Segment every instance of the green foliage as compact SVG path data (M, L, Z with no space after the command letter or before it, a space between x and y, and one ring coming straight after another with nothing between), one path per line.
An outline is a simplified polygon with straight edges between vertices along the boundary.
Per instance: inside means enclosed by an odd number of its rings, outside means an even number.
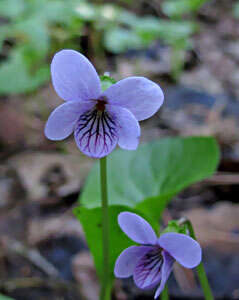
M8 57L0 65L0 94L20 93L34 90L40 85L49 80L49 66L46 57L52 49L51 38L51 30L59 25L68 27L76 14L74 10L75 4L80 2L71 0L66 2L62 0L1 0L0 5L0 15L9 19L6 25L1 26L0 31L0 51L3 46L4 40L9 40L12 44Z
M197 31L198 27L196 23L192 20L187 22L183 18L179 19L172 18L163 20L153 16L139 17L134 14L118 8L112 7L113 12L112 15L117 16L117 22L114 18L109 26L105 25L104 41L105 47L110 51L116 54L122 53L130 49L142 49L149 46L154 41L158 39L171 46L172 46L172 60L171 67L174 77L177 77L181 70L185 59L185 52L192 47L191 39L192 35Z
M110 87L111 85L116 83L116 80L112 77L109 76L105 74L101 76L100 77L102 90L104 91Z
M14 300L14 299L1 294L0 295L0 300Z
M122 150L114 151L109 157L108 167L109 179L109 197L110 205L124 205L134 207L146 199L154 197L162 197L176 194L189 185L213 174L218 162L218 148L214 139L206 137L191 137L189 138L170 138L162 139L156 142L144 144L139 147L137 151L126 151ZM83 205L89 208L98 207L101 205L100 200L100 187L98 183L98 164L96 164L91 173L87 181L80 200Z
M167 0L163 2L162 7L163 12L170 17L182 17L183 15L198 11L204 3L208 2L208 0Z
M154 40L159 39L172 47L172 71L176 78L183 65L186 51L192 46L191 37L198 28L193 20L184 21L184 14L189 15L193 12L197 11L206 0L171 0L163 2L162 9L169 19L162 19L152 16L140 17L133 13L114 4L94 4L86 0L0 0L0 14L7 22L0 25L0 49L6 58L0 62L0 94L11 94L32 91L49 79L49 59L58 49L69 48L79 49L78 41L87 26L89 34L94 54L103 53L104 48L113 53L119 54L131 49L142 49L149 46ZM9 68L5 80L3 75ZM15 79L10 83L7 79L11 78ZM8 42L4 49L4 41Z
M121 150L115 151L110 155L108 162L108 187L110 210L110 224L111 248L110 252L111 280L113 280L113 268L115 260L121 251L132 243L120 230L117 224L117 215L122 211L133 211L141 215L145 218L156 228L161 214L165 207L172 197L188 186L205 178L213 174L218 164L219 158L219 152L217 144L213 138L205 137L191 137L187 138L172 138L162 139L159 141L142 145L137 151L125 151ZM99 166L97 162L90 174L80 199L81 206L75 210L77 218L81 221L84 230L86 234L86 238L93 255L98 273L100 278L102 277L102 248L100 236L102 236L101 215L101 211L100 207L101 203L99 179ZM176 224L172 223L168 226L171 231L176 230Z
M239 18L239 1L237 1L233 6L233 14L235 18Z
M128 50L133 49L138 49L142 48L142 42L140 38L140 37L130 30L123 28L116 27L110 29L106 31L104 38L104 42L107 49L113 53L117 54L122 53Z
M1 16L6 17L13 18L19 16L22 12L23 14L24 8L24 0L1 0L0 5L0 12Z
M17 93L22 93L26 91L30 91L36 89L40 85L44 83L49 77L48 66L44 65L42 66L33 61L33 59L29 60L32 56L29 48L24 48L20 47L13 50L11 54L7 61L1 64L0 69L0 94Z
M105 44L107 49L114 53L121 53L126 51L130 49L141 49L146 47L150 45L153 41L157 39L161 39L168 44L173 45L180 43L185 49L189 46L188 40L191 36L197 29L197 25L193 22L187 21L178 21L160 20L157 18L152 16L144 17L140 17L140 18L135 15L128 12L122 11L118 11L118 26L112 26L107 28L105 35ZM185 42L182 44L182 40Z
M171 20L170 24L172 27L172 33L171 37L164 39L172 46L171 63L171 67L173 78L177 79L180 74L183 67L186 55L186 51L191 48L192 44L191 40L191 36L197 31L197 24L194 17L196 12L201 8L203 4L210 0L165 0L162 4L162 10ZM176 26L175 22L176 20L180 24L181 28ZM192 20L189 22L185 22L185 16L187 16L187 19ZM180 29L178 37L177 34L177 28Z
M79 49L78 41L85 27L90 28L89 34L92 35L91 40L94 54L103 52L102 46L113 53L119 54L131 49L142 49L149 46L154 40L159 39L172 47L172 70L176 77L183 65L186 50L191 47L191 37L197 29L194 20L188 21L183 20L183 13L188 14L198 9L206 0L170 0L163 3L162 8L169 18L163 20L153 16L140 17L133 13L114 4L106 4L98 5L86 0L1 0L0 5L0 17L5 17L7 22L0 25L0 49L6 58L0 62L0 94L11 94L32 91L49 79L49 59L58 49L69 48ZM8 41L7 47L4 48L4 41ZM102 44L97 37L103 37ZM8 78L14 78L10 83ZM4 75L7 69L6 79Z
M173 232L184 234L187 234L187 226L184 224L182 225L181 226L177 220L173 220L169 221L167 226L162 232L162 234L166 233Z

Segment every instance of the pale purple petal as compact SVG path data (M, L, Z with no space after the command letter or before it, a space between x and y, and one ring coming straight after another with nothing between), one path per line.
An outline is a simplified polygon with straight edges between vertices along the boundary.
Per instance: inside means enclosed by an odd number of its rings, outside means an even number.
M90 109L94 106L94 102L86 102L70 101L59 106L51 113L46 124L45 129L45 134L48 139L53 140L61 140L67 137L72 133L76 123L79 118L81 114Z
M121 148L128 150L134 150L138 147L140 134L140 128L139 124L137 120L131 112L127 109L119 106L107 105L106 104L106 109L113 115L114 115L118 122L119 129L118 130L118 136L119 138L118 143Z
M158 298L158 297L161 293L162 292L170 274L172 270L173 266L174 260L167 252L163 251L162 250L163 260L163 264L161 272L161 280L160 285L157 289L155 294L154 299Z
M130 238L137 243L142 244L144 244L153 245L157 243L157 237L154 231L151 226L148 222L138 215L130 212L123 212L118 215L118 221L119 225L126 235Z
M202 253L199 243L190 237L184 234L174 233L164 233L158 240L158 245L164 249L178 262L183 266L187 268L193 268L197 266L201 261Z
M103 96L107 98L108 103L112 105L118 105L126 108L132 112L138 121L146 119L150 117L156 113L162 104L164 99L163 93L160 87L155 83L143 77L130 77L125 79L121 80L115 84L111 85L107 90L103 92Z
M82 114L78 121L76 125L74 134L77 145L82 152L88 156L95 158L101 158L109 154L116 146L118 141L117 122L110 114L105 111L99 111L95 108Z
M126 278L132 275L133 275L134 270L137 263L142 256L143 256L153 248L149 246L131 246L123 251L119 256L116 261L114 271L115 276L119 278Z
M162 257L160 248L156 247L152 247L152 250L147 252L144 256L140 258L135 267L133 276L135 284L140 288L143 289L149 289L155 287L161 280L161 270L163 263L163 255Z
M58 95L63 99L67 101L72 101L77 100L86 101L90 99L97 99L101 92L101 88L100 81L99 77L95 69L88 59L84 56L78 52L73 50L63 50L55 54L51 64L51 72L53 85Z

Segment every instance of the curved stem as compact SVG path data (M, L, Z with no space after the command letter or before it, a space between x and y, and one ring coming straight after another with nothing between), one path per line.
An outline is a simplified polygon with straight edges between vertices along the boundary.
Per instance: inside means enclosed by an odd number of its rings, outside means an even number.
M203 263L201 262L197 267L197 272L201 286L203 290L204 295L206 300L214 300L213 294L205 271ZM190 235L194 240L197 240L196 237L192 224L189 219L185 219L179 224L184 224L186 225Z
M103 261L104 271L101 290L100 299L102 300L106 300L110 299L110 288L108 280L109 280L109 221L108 204L107 183L107 160L105 156L104 158L100 159L100 172L101 190L102 212L102 230L103 236L102 234L103 250Z

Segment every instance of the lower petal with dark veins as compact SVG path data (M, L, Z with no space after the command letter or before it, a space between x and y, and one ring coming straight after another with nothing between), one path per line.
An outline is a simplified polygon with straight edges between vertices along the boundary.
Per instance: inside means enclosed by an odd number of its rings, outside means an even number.
M140 259L135 268L133 277L136 284L139 288L143 289L147 289L152 288L158 284L160 282L161 278L161 270L163 263L163 257L162 257L160 249L156 246L154 249L148 252Z
M76 125L74 134L76 142L81 151L85 154L93 158L99 158L103 157L107 155L116 147L118 140L117 124L115 118L106 111L99 111L95 109L85 113L81 115Z

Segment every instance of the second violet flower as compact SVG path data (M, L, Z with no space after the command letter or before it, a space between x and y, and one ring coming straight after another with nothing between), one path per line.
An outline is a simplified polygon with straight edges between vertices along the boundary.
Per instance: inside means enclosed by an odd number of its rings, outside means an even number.
M58 95L66 102L55 109L51 114L47 122L45 129L45 135L52 140L61 140L67 138L73 131L75 138L76 144L83 153L94 158L100 158L109 154L118 144L121 148L129 150L135 150L138 146L140 134L140 127L138 121L144 120L155 114L162 104L164 99L163 93L160 87L155 83L143 77L129 77L118 82L102 92L100 79L95 69L86 57L74 50L62 50L54 56L51 66L51 74L54 87Z
M142 289L150 289L158 286L155 293L155 299L160 295L172 270L174 262L176 261L184 267L189 268L195 268L201 261L201 248L197 241L186 235L172 232L163 234L158 238L149 223L141 217L136 214L128 212L121 212L118 217L118 224L127 236L140 245L141 246L132 246L124 250L116 260L114 272L116 277L125 278L132 276L136 285Z

